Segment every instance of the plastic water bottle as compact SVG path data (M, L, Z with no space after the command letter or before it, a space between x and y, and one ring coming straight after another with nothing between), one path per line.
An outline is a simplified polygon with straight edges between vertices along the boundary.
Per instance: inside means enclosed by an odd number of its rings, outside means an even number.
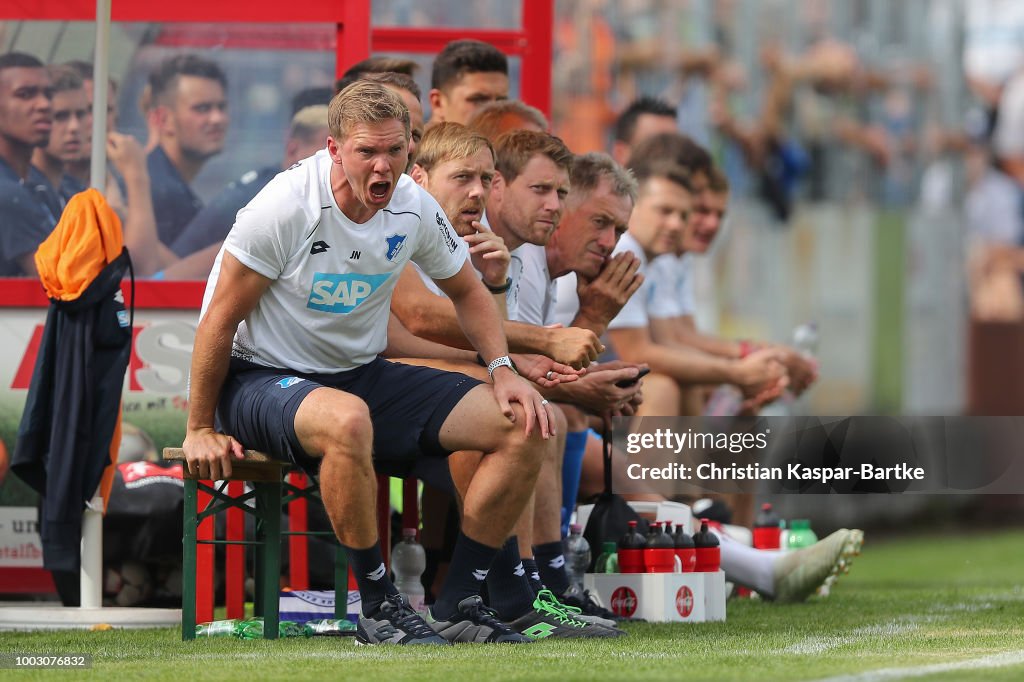
M235 629L235 636L242 639L263 639L265 623L261 616L238 622ZM294 621L280 620L278 626L278 637L280 638L305 636L303 627Z
M816 356L819 342L819 334L816 322L806 322L798 326L794 329L792 342L794 348L808 358L812 358Z
M620 571L624 573L644 573L643 551L646 546L646 541L643 535L638 529L638 522L632 519L628 524L628 530L618 543L618 560Z
M618 573L619 571L616 544L615 542L604 542L602 545L602 551L595 563L595 573Z
M753 529L753 546L757 549L780 549L780 519L770 503L764 503L756 517Z
M692 536L696 549L696 572L715 572L719 570L721 557L720 550L720 544L717 536L709 530L707 519L701 519L701 529Z
M196 625L196 637L234 637L240 622L236 619L231 619L200 623Z
M348 636L355 635L357 627L355 623L346 619L320 619L308 621L304 624L303 630L306 637L317 636Z
M779 550L784 551L788 551L789 547L788 541L789 535L789 530L787 526L787 522L784 520L780 520L779 525L780 529L779 538Z
M652 526L644 553L644 564L646 573L670 573L674 572L676 556L675 551L675 544L673 538L665 533L662 526L662 522L656 522Z
M692 538L685 530L684 525L681 523L677 525L673 538L675 555L679 558L681 568L681 572L694 572L696 567L696 550L694 542Z
M811 528L809 519L793 519L790 525L790 529L787 540L788 549L799 549L811 546L817 542L818 538Z
M663 521L663 531L666 537L672 541L673 553L672 551L673 561L673 573L681 573L683 567L682 560L674 550L674 540L673 525L671 521Z
M417 529L413 528L404 528L402 540L393 547L391 566L395 579L395 586L407 599L411 608L421 614L425 613L425 592L421 579L426 567L425 549L416 540Z
M570 591L578 589L582 594L584 576L590 564L591 552L589 544L582 534L582 526L573 523L570 527L570 534L565 543L565 566L570 585Z

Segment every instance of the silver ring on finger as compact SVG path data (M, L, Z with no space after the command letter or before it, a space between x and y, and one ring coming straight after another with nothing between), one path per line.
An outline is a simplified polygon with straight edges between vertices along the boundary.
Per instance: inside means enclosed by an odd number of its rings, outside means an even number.
M549 403L550 402L546 399L544 399L541 401L541 405L548 405Z
M550 381L552 378L554 374L553 370L546 371L545 378Z

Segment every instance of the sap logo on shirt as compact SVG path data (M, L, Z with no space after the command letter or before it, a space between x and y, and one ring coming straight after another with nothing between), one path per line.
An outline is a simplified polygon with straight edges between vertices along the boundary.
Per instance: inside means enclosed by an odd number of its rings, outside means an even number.
M394 235L386 236L387 251L386 256L387 260L392 261L396 258L402 249L407 238L407 235L403 234L396 234Z
M307 304L307 308L324 312L345 314L351 312L365 300L389 278L390 274L370 275L353 273L345 274L322 273L316 272L314 277L309 298Z

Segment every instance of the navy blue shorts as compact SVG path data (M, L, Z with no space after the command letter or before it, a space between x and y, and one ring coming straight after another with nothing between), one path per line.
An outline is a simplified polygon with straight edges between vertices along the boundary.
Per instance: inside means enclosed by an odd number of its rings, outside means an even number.
M368 405L373 425L373 464L379 473L403 477L411 473L419 456L443 458L451 454L439 441L440 428L456 404L473 388L483 382L462 374L378 359L354 370L332 374L306 374L261 366L233 357L217 409L218 428L234 437L247 448L260 450L283 461L292 461L310 471L318 469L318 460L304 453L295 432L295 417L302 400L318 387L335 388L359 397Z

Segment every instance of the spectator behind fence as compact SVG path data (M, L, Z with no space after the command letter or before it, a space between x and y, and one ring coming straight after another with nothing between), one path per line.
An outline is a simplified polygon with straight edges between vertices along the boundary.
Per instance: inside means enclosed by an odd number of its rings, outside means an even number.
M476 110L487 103L508 98L509 91L508 64L506 56L498 49L487 43L474 40L458 40L450 43L437 55L433 64L429 98L431 109L431 123L450 121L466 124Z
M285 155L281 164L248 171L237 180L231 183L208 203L189 223L170 248L177 257L184 259L190 255L206 251L207 258L200 261L194 261L189 269L185 270L183 265L176 266L167 274L174 279L202 278L208 275L217 251L233 225L238 211L247 204L283 169L287 169L301 160L311 156L324 147L328 133L327 120L328 106L316 105L301 110L292 119L285 145Z
M92 117L89 107L89 99L82 80L74 70L63 66L49 68L52 91L51 109L53 122L47 145L34 148L32 163L46 178L60 198L62 208L73 195L88 187L68 172L69 165L81 162L83 158L88 161L90 129Z
M89 186L91 182L92 126L92 117L94 90L94 69L92 63L81 60L71 60L60 66L74 70L81 79L86 94L89 120L86 130L85 144L81 157L67 164L66 171L84 186ZM108 80L107 111L106 129L108 133L117 129L117 84L112 78ZM122 179L115 176L121 198L127 193ZM147 127L152 127L152 114L143 113L147 121ZM112 187L108 177L106 198L111 201L110 191ZM119 200L115 195L114 200Z
M72 60L60 65L71 69L77 73L81 79L86 93L90 114L92 110L94 90L94 68L92 63L82 60ZM117 123L117 108L116 104L117 94L117 84L112 78L108 80L107 115L107 131L116 129Z
M0 180L21 184L32 198L51 229L57 224L62 208L60 198L42 173L30 163L35 149L48 143L52 127L51 85L48 73L41 61L28 54L12 52L0 57Z
M151 74L149 79L156 116L159 123L159 145L147 156L158 239L165 245L172 244L187 224L202 209L202 204L190 186L206 162L222 151L229 122L226 75L216 63L198 56L186 54L172 57L161 63Z

